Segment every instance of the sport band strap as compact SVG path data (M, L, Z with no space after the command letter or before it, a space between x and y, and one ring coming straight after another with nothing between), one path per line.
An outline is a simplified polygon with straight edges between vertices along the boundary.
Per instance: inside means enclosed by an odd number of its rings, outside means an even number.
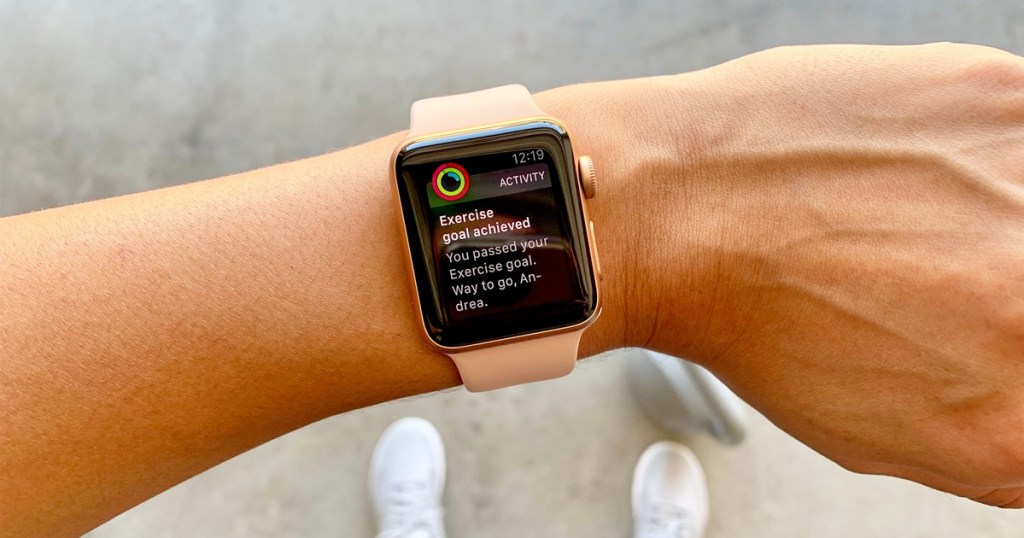
M410 136L417 136L430 133L456 130L511 121L522 118L543 115L543 111L539 108L527 89L521 85L508 85L499 87L462 94L424 99L414 102L410 112Z
M472 392L481 392L526 383L560 377L569 374L574 368L578 354L578 347L583 329L570 332L470 351L449 354L450 358L455 362L466 389Z
M583 329L461 352L449 353L450 358L455 362L467 391L478 392L564 376L573 370L578 354L578 347ZM523 85L508 85L490 89L456 95L419 100L411 106L410 136L457 130L512 121L522 118L544 115Z

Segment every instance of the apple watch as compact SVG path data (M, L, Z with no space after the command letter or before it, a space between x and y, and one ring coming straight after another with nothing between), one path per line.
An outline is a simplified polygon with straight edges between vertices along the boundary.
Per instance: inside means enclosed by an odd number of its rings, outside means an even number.
M595 195L596 179L593 163L587 156L575 157L568 132L560 122L542 112L524 86L512 85L463 94L420 100L412 105L410 132L393 153L392 182L407 251L408 266L424 336L432 347L452 357L467 389L476 392L563 376L574 369L581 333L596 320L601 311L599 263L585 200Z

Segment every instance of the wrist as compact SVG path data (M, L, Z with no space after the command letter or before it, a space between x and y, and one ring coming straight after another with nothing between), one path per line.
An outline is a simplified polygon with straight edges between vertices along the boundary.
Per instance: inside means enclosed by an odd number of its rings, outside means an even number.
M696 358L706 354L704 340L708 335L709 313L714 313L719 280L723 277L721 260L739 227L715 211L723 196L729 196L722 177L709 173L705 145L706 89L691 74L579 85L555 89L536 96L542 108L568 125L577 155L592 155L598 171L598 195L588 202L604 276L602 283L604 314L585 339L581 355L622 346L653 347Z

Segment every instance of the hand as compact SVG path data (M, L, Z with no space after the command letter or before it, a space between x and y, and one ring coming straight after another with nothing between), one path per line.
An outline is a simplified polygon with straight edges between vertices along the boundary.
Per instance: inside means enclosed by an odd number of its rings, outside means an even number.
M909 47L835 46L784 48L756 54L705 71L673 78L651 79L629 113L645 120L631 140L656 141L660 136L643 134L664 124L660 151L646 150L642 162L619 151L610 167L615 175L648 179L631 211L639 225L621 225L629 232L617 237L637 263L625 276L640 299L627 315L627 341L695 359L713 370L776 424L821 453L854 472L899 476L995 506L1024 507L1024 58L978 46L939 44ZM614 213L610 206L630 199L603 200L602 212Z

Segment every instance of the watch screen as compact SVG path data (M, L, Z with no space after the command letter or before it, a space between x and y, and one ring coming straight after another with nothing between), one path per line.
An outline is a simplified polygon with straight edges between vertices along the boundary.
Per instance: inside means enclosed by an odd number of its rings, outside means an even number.
M594 311L596 298L572 158L565 134L552 124L539 122L467 139L429 142L423 147L409 146L399 156L396 173L423 317L431 337L440 345L455 346L572 325L586 320Z

